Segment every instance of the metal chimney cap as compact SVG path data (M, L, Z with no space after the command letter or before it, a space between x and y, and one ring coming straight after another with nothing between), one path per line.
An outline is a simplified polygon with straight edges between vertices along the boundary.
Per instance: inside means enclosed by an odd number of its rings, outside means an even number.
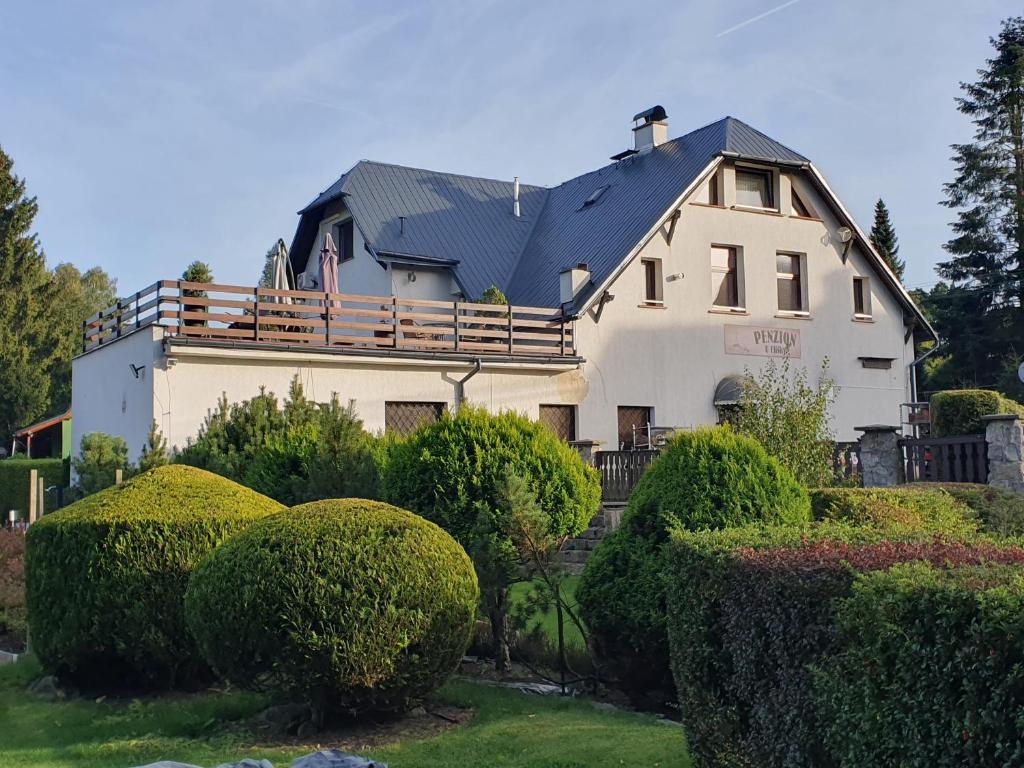
M633 118L634 122L642 120L647 123L663 121L667 119L667 113L662 105L656 105L637 114Z

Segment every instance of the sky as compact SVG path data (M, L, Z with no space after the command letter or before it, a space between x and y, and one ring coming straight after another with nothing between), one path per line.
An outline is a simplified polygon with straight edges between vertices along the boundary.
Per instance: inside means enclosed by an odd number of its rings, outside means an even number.
M193 259L209 262L218 281L252 285L259 277L265 252L280 236L290 243L297 220L296 212L361 158L549 186L604 165L610 155L631 145L632 114L658 103L667 108L671 138L732 114L813 160L865 231L871 226L874 202L882 196L892 212L910 287L931 286L954 212L938 204L953 173L950 144L971 140L972 126L954 107L960 81L973 80L1004 17L1021 12L1018 4L991 0L727 0L722 2L563 0L376 2L344 0L35 2L0 5L0 143L40 204L36 227L50 265L69 260L83 269L99 265L117 279L122 295L178 274Z

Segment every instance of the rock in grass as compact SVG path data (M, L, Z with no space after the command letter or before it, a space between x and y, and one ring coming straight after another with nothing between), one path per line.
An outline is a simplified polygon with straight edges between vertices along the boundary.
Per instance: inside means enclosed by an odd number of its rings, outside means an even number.
M387 764L372 761L360 756L344 753L338 750L324 750L299 758L293 762L291 768L388 768Z
M273 764L267 759L256 760L256 759L247 758L237 762L219 764L216 768L273 768Z

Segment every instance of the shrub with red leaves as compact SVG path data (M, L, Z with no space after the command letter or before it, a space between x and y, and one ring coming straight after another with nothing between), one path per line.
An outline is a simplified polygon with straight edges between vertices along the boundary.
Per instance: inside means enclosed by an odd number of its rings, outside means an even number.
M23 530L0 528L0 650L20 651L24 643L26 625L25 618L25 590L24 571L25 537Z
M891 534L827 524L799 531L749 529L745 534L675 533L668 576L669 619L673 667L689 743L698 764L730 766L836 766L823 737L827 726L819 711L811 669L836 651L835 601L850 595L859 573L881 571L899 563L922 562L941 568L988 563L1024 565L1024 549L983 540L967 542L935 538L919 533L894 540Z

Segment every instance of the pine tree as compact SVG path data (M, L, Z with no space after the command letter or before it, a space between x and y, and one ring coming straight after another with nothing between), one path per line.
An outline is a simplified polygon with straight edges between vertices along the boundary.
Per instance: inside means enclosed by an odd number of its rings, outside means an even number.
M265 255L264 265L258 283L258 287L267 288L273 287L273 279L274 269L273 260L277 250L277 244L276 244L268 250Z
M50 400L50 377L57 337L49 316L53 295L51 280L36 234L30 232L37 210L37 199L26 196L26 182L13 174L13 160L0 149L0 441L7 445L14 430L46 414Z
M160 431L157 422L153 421L146 442L141 451L138 468L139 472L144 472L170 463L170 458L166 440Z
M905 262L898 258L899 245L897 236L890 217L889 211L881 197L876 203L874 213L874 221L870 234L870 239L874 247L886 261L893 272L902 281L905 269Z
M947 340L955 379L983 386L995 386L1024 338L1024 126L1024 16L1006 19L997 37L991 39L995 54L978 73L977 82L960 84L964 95L957 99L958 110L969 117L975 125L974 141L953 146L956 177L945 186L946 205L957 212L957 219L952 225L954 237L944 246L951 258L936 267L940 276L951 282L950 292L957 292L964 298L965 312L950 312L937 329ZM977 337L984 341L976 348L971 348Z

